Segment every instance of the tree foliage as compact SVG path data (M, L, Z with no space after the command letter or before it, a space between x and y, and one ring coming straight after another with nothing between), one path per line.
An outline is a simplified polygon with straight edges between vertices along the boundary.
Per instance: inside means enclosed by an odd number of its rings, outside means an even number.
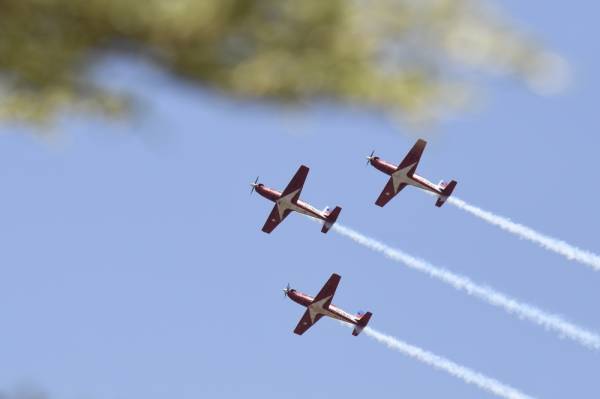
M64 108L91 109L117 112L123 108L123 99L94 84L88 72L98 59L114 51L132 53L144 57L179 77L236 96L288 102L301 102L317 98L382 108L414 118L435 118L440 111L461 104L471 72L478 70L509 73L533 84L547 73L548 63L552 58L530 39L519 33L497 12L478 0L112 0L0 0L0 118L42 121Z

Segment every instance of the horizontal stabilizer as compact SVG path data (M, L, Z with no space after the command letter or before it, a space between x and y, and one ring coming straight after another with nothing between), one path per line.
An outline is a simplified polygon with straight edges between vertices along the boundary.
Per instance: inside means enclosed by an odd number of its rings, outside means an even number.
M327 216L322 228L322 233L327 233L336 221L341 211L341 207L337 206L327 215Z
M372 315L372 312L368 312L361 316L357 323L357 324L352 333L353 336L358 336L367 325L369 322Z
M453 192L457 183L454 179L451 182L446 185L443 189L436 202L436 207L441 207L451 195Z

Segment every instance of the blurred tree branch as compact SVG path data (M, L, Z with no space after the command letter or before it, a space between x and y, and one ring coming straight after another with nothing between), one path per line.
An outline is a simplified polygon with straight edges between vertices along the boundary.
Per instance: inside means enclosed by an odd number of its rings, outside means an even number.
M415 119L435 119L441 110L462 105L467 93L467 77L470 70L507 73L518 77L534 87L560 59L546 52L532 40L521 34L481 0L102 0L0 0L0 118L42 122L64 108L91 109L114 114L124 110L125 100L93 84L89 76L90 67L107 52L115 49L143 56L176 75L235 96L289 102L298 102L318 98L382 108Z

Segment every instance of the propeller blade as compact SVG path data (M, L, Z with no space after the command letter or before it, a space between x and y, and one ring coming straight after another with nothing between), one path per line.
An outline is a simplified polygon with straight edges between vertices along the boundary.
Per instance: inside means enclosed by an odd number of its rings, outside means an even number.
M259 177L258 175L257 177L253 183L251 183L251 190L250 194L252 195L255 190L255 188L256 188Z
M372 159L374 154L374 149L368 157L367 156L367 161L366 165L368 165L370 163Z

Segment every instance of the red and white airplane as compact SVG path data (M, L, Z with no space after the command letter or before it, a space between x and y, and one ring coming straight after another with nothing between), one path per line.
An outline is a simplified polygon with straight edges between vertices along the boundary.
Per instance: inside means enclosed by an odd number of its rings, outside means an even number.
M334 295L341 277L334 273L314 298L290 288L289 284L284 290L284 295L288 297L295 302L308 308L295 328L294 333L301 335L318 321L321 317L326 316L348 323L355 326L352 335L357 337L367 325L373 313L368 312L354 316L338 308L331 304Z
M323 221L322 233L327 233L336 221L342 209L338 205L330 212L328 207L324 211L320 211L308 204L299 200L300 194L309 171L307 166L301 165L296 173L283 192L269 188L258 182L258 176L252 185L251 193L255 190L262 196L274 202L275 205L262 229L264 233L271 233L293 210L303 214Z
M389 180L375 203L382 208L386 204L407 185L411 185L438 195L436 206L441 207L452 193L457 183L454 179L448 183L442 181L436 185L424 178L415 174L416 169L426 145L426 141L419 139L412 148L401 163L397 166L382 160L378 157L374 155L374 151L367 158L369 163L379 170L391 176Z

